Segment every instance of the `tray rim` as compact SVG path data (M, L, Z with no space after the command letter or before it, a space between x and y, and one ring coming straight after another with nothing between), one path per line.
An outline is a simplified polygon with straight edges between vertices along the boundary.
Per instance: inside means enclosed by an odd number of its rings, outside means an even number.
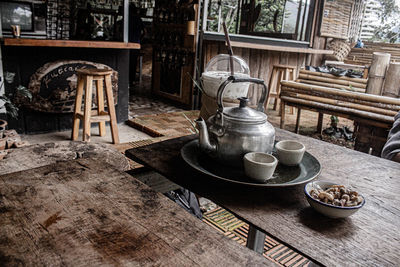
M234 180L227 178L214 174L200 166L200 167L194 164L183 155L186 153L183 153L184 149L196 143L198 148L199 139L195 139L188 142L181 148L180 153L182 159L192 168L208 176L224 181L236 184L258 187L269 188L277 187L278 188L285 187L289 187L301 185L305 184L317 178L320 174L322 170L322 166L318 159L310 153L306 151L307 154L318 163L319 169L317 173L313 176L307 179L293 183L281 183L277 184L259 183L252 183Z

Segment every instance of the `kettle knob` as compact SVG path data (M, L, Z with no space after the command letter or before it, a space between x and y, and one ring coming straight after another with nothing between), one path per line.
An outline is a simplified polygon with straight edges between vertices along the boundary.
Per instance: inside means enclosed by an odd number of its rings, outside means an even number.
M249 98L245 97L238 97L240 98L236 98L240 101L239 107L242 108L246 107L249 101L250 101Z

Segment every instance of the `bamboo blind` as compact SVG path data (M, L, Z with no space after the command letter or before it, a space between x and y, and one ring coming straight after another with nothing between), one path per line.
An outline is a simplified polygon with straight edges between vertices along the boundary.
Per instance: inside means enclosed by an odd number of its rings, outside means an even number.
M356 42L359 37L361 29L361 25L364 12L365 4L365 0L355 0L354 2L352 14L351 18L351 22L348 36L351 42Z
M324 37L329 37L341 39L348 39L351 18L352 16L353 0L325 0L324 5L321 24L320 31L320 35Z

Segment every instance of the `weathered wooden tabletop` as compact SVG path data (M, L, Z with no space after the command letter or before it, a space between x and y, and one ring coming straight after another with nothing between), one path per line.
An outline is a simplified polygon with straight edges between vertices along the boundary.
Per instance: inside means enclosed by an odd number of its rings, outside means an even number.
M62 161L84 158L89 158L106 162L112 165L119 170L124 171L129 169L129 163L125 156L114 148L112 145L91 143L79 141L61 141L59 142L52 142L41 144L37 144L14 149L8 149L8 153L4 159L0 161L0 175L39 167Z
M81 159L70 161L65 161L38 168L0 176L0 266L65 266L96 266L100 265L135 266L227 266L232 265L245 266L272 264L260 255L221 235L168 199L132 177L99 160Z
M276 140L291 139L303 142L307 150L319 160L322 166L322 171L318 179L332 181L350 186L363 195L366 200L365 206L355 214L345 219L331 219L319 214L310 207L305 198L302 186L278 189L269 189L241 186L216 180L196 172L186 165L180 156L181 147L196 136L183 137L129 150L125 154L138 162L152 168L176 183L212 200L248 222L255 225L274 237L308 256L318 263L330 266L360 265L367 266L400 266L400 201L399 195L400 185L400 164L359 152L314 139L294 134L280 129L276 129Z

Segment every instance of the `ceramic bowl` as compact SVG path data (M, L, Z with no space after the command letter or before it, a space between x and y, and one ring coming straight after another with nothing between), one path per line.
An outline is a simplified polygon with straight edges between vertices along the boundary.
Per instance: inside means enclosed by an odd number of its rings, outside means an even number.
M336 206L322 202L318 200L313 198L309 193L313 187L317 185L323 189L325 189L333 185L338 184L336 183L325 181L315 181L309 183L305 185L304 190L308 202L309 202L310 206L320 213L328 217L333 218L344 218L349 216L353 214L359 210L365 203L365 199L362 195L363 200L361 204L351 207L346 207Z
M296 141L288 140L282 140L284 141L279 141L275 146L276 150L276 154L279 161L279 163L290 166L294 166L298 165L301 161L303 157L305 150L305 146L301 143Z
M245 174L250 178L261 183L265 182L272 177L273 174L277 165L278 161L275 157L269 154L261 152L251 152L246 154L243 158Z

